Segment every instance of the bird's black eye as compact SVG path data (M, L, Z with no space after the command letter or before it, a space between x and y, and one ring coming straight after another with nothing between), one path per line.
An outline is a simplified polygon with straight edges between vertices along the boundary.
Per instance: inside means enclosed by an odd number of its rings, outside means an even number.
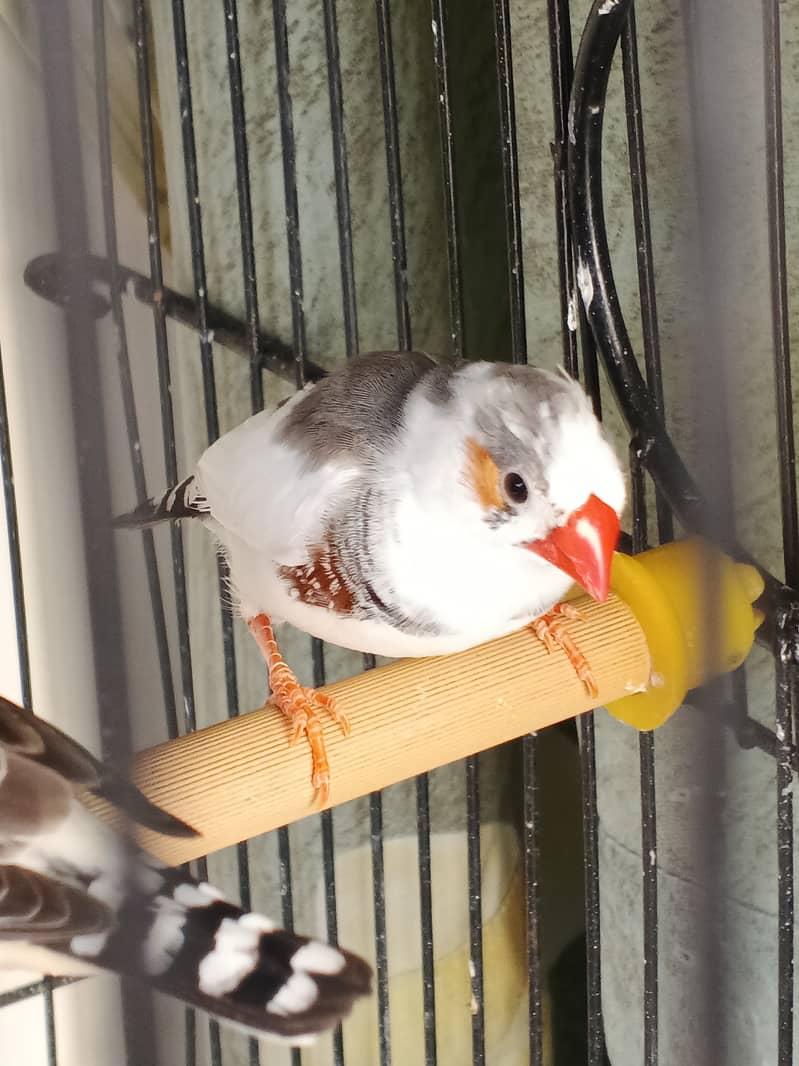
M509 499L515 503L520 504L525 502L528 497L528 488L523 478L515 472L508 473L504 480L504 489Z

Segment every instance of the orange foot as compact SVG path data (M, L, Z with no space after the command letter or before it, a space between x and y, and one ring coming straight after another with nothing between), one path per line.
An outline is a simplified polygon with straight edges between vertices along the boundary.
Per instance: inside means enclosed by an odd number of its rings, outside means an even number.
M249 620L248 625L266 660L272 694L267 703L277 707L293 727L289 744L295 745L304 734L311 750L312 767L311 782L315 792L315 800L321 807L329 802L331 775L324 740L321 718L323 713L328 714L341 728L345 736L349 735L350 727L347 717L336 708L334 700L326 694L302 685L279 654L271 623L266 615L261 614Z
M292 729L290 745L296 744L302 735L306 736L311 751L312 765L311 781L315 792L315 800L323 807L329 800L331 778L324 740L321 713L328 713L347 736L350 732L349 722L344 714L338 711L331 697L312 688L302 686L286 667L286 674L279 679L272 678L273 692L267 704L276 706L290 722Z
M578 678L582 681L592 698L598 696L598 688L589 663L565 628L565 619L584 620L583 612L568 603L559 603L545 614L528 625L538 639L543 642L548 652L551 653L558 648L563 650L573 667Z

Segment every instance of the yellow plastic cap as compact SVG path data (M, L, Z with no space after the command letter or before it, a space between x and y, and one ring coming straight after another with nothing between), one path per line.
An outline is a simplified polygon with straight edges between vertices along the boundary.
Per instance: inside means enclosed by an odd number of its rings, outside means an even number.
M763 616L753 605L765 588L760 573L752 566L735 562L708 541L694 537L651 550L634 557L617 554L612 565L611 590L629 605L646 636L651 658L650 684L645 691L633 693L607 706L615 717L642 730L651 730L665 722L683 701L688 690L720 674L735 669L746 659Z

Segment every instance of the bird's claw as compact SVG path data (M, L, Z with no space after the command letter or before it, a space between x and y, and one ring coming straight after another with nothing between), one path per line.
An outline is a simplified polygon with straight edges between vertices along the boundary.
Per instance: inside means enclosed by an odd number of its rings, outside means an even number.
M340 727L345 737L350 735L350 724L345 714L338 710L332 697L313 688L300 685L297 681L293 686L284 677L279 689L272 693L268 703L278 708L288 720L291 727L290 745L294 747L304 734L311 750L312 766L311 782L314 789L314 800L318 806L323 807L329 802L331 775L324 739L321 712L327 713Z
M544 645L549 653L559 648L563 651L571 664L578 678L584 685L592 699L598 697L598 687L589 663L566 629L564 624L566 619L577 620L584 620L584 613L570 603L559 603L545 614L529 624L529 628Z

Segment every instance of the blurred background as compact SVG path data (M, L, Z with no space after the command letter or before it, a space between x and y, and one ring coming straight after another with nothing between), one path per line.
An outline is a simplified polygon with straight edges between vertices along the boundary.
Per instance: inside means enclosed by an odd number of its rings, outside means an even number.
M213 543L202 529L115 534L109 519L188 472L209 440L358 350L405 348L574 368L593 391L623 455L637 428L603 371L613 345L600 332L598 357L576 290L566 173L572 64L587 19L599 53L621 25L604 114L601 194L615 284L637 364L648 371L650 400L708 503L707 527L740 544L773 578L767 633L742 670L695 697L654 735L643 735L598 712L208 858L209 876L231 893L307 933L337 936L377 965L379 991L337 1034L300 1053L256 1043L108 977L55 986L29 974L0 975L0 1049L25 1064L223 1063L465 1066L475 1064L789 1063L793 1061L793 803L797 542L790 345L796 341L799 219L799 9L778 0L664 3L618 3L409 0L273 0L0 1L0 47L6 88L0 100L0 328L6 539L0 538L0 686L99 753L116 757L264 703L264 666L244 626L224 609ZM685 499L659 497L635 461L647 448L632 447L637 549L689 524ZM309 684L351 675L373 664L289 630L280 635L285 656Z

